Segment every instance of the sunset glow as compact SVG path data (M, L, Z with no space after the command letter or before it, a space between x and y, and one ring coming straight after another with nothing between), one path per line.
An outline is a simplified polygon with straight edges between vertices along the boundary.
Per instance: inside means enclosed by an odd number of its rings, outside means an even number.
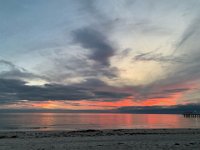
M200 34L200 1L169 1L135 0L132 2L128 0L95 0L83 2L82 0L61 0L61 2L55 1L44 2L40 1L27 2L23 1L17 2L4 1L0 2L0 15L2 24L0 24L0 109L35 110L75 110L79 111L84 110L92 110L90 111L103 110L113 112L124 110L133 111L137 108L147 110L147 108L160 109L182 107L194 107L199 104L200 92L200 50L199 38Z

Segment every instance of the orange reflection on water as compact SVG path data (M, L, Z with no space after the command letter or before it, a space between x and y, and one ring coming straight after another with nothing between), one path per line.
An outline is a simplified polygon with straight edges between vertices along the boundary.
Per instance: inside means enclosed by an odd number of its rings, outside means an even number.
M160 126L160 127L164 126L162 127L165 128L165 126L169 126L169 128L178 128L180 125L181 127L180 122L180 116L171 114L160 115L158 114L147 114L145 115L147 119L146 122L146 124L150 127Z
M0 122L1 123L8 125L11 121L13 126L15 124L19 127L26 127L26 129L32 129L32 127L38 127L33 129L42 130L66 130L99 129L125 129L148 128L185 128L200 127L199 120L195 120L185 118L181 115L171 115L163 114L165 115L157 114L106 114L84 113L24 113L26 114L20 113L16 114L14 113L2 118Z
M88 121L97 124L101 127L112 128L117 128L119 126L123 127L124 126L129 127L131 126L133 122L133 118L131 114L95 114L95 120L94 120L89 117L88 116Z
M175 128L175 127L179 127L179 120L176 115L165 115L145 114L94 114L81 114L77 113L67 114L45 113L40 113L37 117L38 122L39 124L55 126L58 125L66 125L67 128L82 128L81 126L85 127L86 128L92 128L92 126L96 127L97 128L105 128L109 129L114 128L144 128L142 127L149 128L155 128L169 126ZM169 125L171 121L172 125ZM31 118L35 120L36 118Z

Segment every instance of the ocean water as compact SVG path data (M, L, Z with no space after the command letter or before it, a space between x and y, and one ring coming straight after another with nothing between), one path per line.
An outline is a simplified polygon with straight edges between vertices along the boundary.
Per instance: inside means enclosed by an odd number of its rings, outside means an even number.
M200 128L200 118L186 118L182 115L166 114L109 114L87 113L0 113L0 131L13 131L40 130L44 131L51 130L73 130L96 129L141 129L146 128L144 129L175 128Z

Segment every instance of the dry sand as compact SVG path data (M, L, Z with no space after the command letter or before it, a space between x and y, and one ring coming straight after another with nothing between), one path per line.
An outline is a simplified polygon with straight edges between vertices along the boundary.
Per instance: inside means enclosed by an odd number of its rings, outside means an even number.
M136 129L124 130L120 129L118 130L96 130L74 131L45 131L41 132L37 131L19 132L0 132L0 150L200 150L200 129Z

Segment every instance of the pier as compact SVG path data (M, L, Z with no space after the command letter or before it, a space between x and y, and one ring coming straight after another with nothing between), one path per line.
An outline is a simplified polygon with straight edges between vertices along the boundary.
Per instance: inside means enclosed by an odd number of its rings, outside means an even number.
M187 118L200 118L200 113L184 113L183 116Z

